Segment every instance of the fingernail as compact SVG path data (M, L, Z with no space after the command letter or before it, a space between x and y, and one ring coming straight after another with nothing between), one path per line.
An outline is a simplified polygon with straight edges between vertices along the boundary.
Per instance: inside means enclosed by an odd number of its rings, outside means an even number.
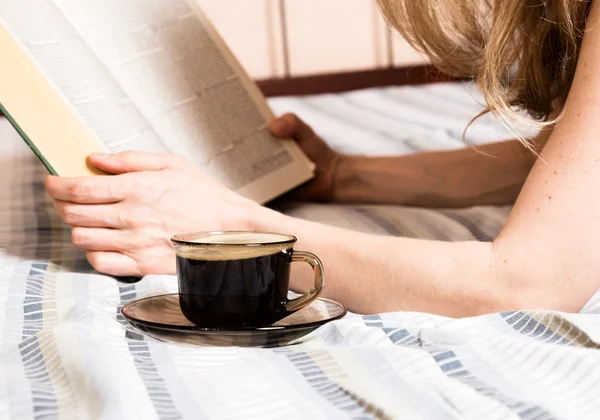
M279 118L279 119L274 120L272 124L272 129L277 132L285 132L289 130L289 126L288 122L284 119L283 118Z
M101 153L95 153L91 155L95 160L99 160L101 161L106 160L110 158L110 156L109 154Z

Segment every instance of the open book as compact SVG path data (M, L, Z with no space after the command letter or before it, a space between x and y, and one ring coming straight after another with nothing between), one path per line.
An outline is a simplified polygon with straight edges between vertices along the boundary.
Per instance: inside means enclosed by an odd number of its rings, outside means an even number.
M266 126L273 116L260 91L243 69L194 0L0 0L0 108L52 174L63 176L82 176L99 173L86 162L90 153L129 150L172 153L184 156L242 195L262 204L311 179L314 166L293 141L274 139Z

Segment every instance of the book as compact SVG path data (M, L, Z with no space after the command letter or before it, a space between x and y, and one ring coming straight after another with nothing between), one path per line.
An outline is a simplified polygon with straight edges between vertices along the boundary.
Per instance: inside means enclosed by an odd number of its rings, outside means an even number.
M240 194L263 204L311 179L315 167L293 141L276 139L269 133L268 124L274 117L262 93L243 68L195 0L0 0L0 50L3 58L0 67L0 109L52 174L68 177L104 175L88 164L87 157L94 152L112 153L127 150L178 154L185 157Z

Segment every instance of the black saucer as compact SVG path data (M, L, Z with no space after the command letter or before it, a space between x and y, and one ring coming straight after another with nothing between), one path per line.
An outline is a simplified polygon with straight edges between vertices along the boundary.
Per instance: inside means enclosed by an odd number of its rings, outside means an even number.
M159 340L200 345L219 346L249 346L268 347L285 345L310 333L324 324L342 318L347 314L343 305L329 299L319 299L305 308L267 327L236 329L208 329L199 327L188 321L182 313L180 307L178 294L169 294L135 300L125 305L120 312L134 326Z

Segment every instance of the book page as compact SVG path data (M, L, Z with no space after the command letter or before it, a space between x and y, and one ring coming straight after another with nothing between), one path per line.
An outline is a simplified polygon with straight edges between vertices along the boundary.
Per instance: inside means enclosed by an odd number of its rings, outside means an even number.
M290 163L277 169L271 167L267 175L240 188L237 192L249 197L261 197L263 202L276 198L270 191L288 190L294 187L285 187L291 185L297 186L311 179L314 174L315 166L292 140L275 140L278 145L282 145L286 152L285 154L280 153L275 156L275 161L291 158ZM234 56L202 10L197 0L188 0L199 20L212 39L216 46L221 52L224 58L235 72L241 84L253 102L265 121L270 122L274 117L272 112L259 88L251 79ZM258 160L257 165L266 164L266 160ZM271 138L265 125L266 134Z
M26 51L41 69L45 75L68 101L74 110L109 151L115 152L127 149L132 149L159 152L167 152L167 148L162 145L158 136L118 84L78 34L75 29L52 0L0 0L0 16Z
M266 202L312 177L312 165L294 143L273 138L268 132L267 122L272 116L258 89L245 73L197 6L181 0L25 0L16 5L12 0L0 0L0 15L36 62L94 134L111 152L127 149L177 153L186 157L212 174L229 187L259 202Z

